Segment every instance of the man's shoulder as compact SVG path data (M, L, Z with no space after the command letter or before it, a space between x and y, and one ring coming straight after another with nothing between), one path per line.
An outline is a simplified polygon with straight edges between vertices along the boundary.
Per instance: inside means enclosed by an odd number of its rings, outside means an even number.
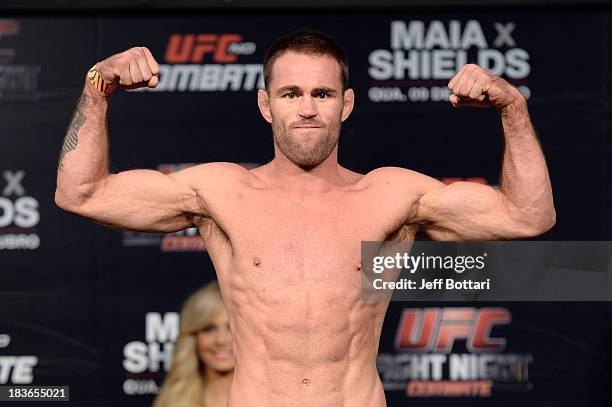
M192 166L169 175L178 181L193 186L202 186L220 184L225 184L237 182L244 182L253 177L252 173L244 166L228 162L211 162Z
M417 193L425 193L432 189L437 188L444 184L434 178L418 172L409 169L398 167L380 167L370 172L363 177L362 182L368 186L385 186L403 191L409 189Z

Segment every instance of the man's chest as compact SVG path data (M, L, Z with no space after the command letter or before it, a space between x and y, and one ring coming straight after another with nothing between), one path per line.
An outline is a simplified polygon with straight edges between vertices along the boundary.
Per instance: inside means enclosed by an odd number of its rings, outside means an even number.
M369 194L364 191L332 192L321 194L309 194L285 193L281 191L259 190L252 191L246 190L231 202L219 203L217 220L233 244L278 248L281 245L286 251L295 252L309 249L318 250L356 244L363 240L383 240L393 227L401 223L401 215L388 210Z
M365 190L333 191L319 194L293 193L278 190L245 188L231 192L221 197L209 197L206 201L212 219L230 244L232 256L239 261L241 267L255 266L260 267L273 263L285 268L328 269L343 267L358 267L362 241L386 240L398 230L404 227L410 211L410 200L378 194L376 190Z

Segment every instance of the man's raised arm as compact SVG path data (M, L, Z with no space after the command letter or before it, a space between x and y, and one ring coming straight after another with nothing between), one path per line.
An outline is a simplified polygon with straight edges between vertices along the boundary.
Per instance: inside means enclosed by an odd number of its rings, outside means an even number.
M481 107L496 107L500 111L505 140L505 148L499 189L471 182L458 182L446 186L434 180L428 183L427 191L418 201L417 218L425 224L424 232L436 240L509 239L531 237L544 233L555 224L556 218L550 181L544 156L529 117L526 100L516 88L500 78L475 65L465 65L448 84L452 92L450 100L454 107L470 106Z
M176 231L192 225L192 215L201 214L203 209L194 190L188 186L190 174L189 169L168 176L153 170L136 170L113 174L109 173L107 113L108 109L108 98L116 86L132 89L145 86L155 87L158 82L159 66L147 48L137 47L113 56L97 64L88 72L84 88L66 133L59 159L55 199L58 206L70 212L113 226L129 229L147 231ZM145 124L148 118L137 118Z

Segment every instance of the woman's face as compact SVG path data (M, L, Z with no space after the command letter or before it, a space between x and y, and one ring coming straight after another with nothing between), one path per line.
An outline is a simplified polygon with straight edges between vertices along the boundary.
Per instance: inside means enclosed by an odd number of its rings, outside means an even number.
M234 360L232 350L232 339L227 315L225 310L221 310L213 316L213 317L201 330L197 332L197 343L199 358L203 362L207 369L219 373L225 373L234 370Z

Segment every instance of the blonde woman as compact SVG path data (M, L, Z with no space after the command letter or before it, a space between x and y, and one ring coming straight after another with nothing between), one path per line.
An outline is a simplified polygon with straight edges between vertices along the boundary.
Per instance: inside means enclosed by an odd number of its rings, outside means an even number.
M171 368L152 407L225 407L234 369L231 334L227 317L217 281L208 284L191 295L185 302L180 315L180 331L176 341L174 355Z

